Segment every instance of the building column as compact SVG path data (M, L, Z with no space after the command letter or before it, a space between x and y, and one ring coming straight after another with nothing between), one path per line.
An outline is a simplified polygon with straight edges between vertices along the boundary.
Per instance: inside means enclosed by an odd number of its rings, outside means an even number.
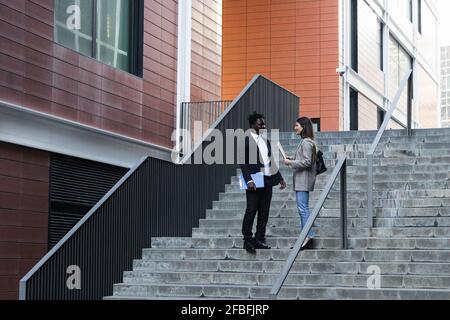
M191 65L192 33L192 0L183 0L178 2L178 48L177 71L177 98L176 102L177 104L176 108L177 112L176 117L176 150L179 151L181 147L180 143L181 113L181 102L190 102L191 74Z

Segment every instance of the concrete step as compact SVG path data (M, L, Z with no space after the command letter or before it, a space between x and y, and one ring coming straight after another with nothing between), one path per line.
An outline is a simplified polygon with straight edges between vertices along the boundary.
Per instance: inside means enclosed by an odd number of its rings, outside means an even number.
M242 226L235 228L228 227L218 228L193 228L192 233L192 238L215 237L235 237L242 236ZM299 222L292 227L274 227L268 226L266 229L266 237L298 237L300 234L302 228L298 227ZM327 237L339 237L341 233L340 232L339 225L335 227L324 227L320 228L314 227L313 230L316 231L316 235L318 238Z
M450 198L423 198L421 199L395 200L393 199L382 199L374 201L374 206L380 208L416 208L414 209L423 208L431 208L450 207ZM236 199L233 201L230 200L226 201L213 201L212 209L238 209L245 210L247 205L246 200ZM297 202L293 200L272 200L271 205L271 210L276 210L281 208L288 209L297 209ZM347 197L347 208L367 208L367 200L353 199L352 197ZM329 199L324 202L324 209L338 209L342 206L340 200ZM316 201L311 201L310 206L313 207Z
M447 174L450 170L450 164L426 165L419 165L406 164L393 167L394 166L374 166L373 169L375 175L406 174L421 174L428 173L443 174ZM366 165L362 166L347 166L347 171L348 175L367 175L368 170ZM279 170L283 176L293 176L293 170L283 165L279 167ZM330 176L333 169L328 169L331 171L324 174L323 176ZM241 169L237 169L236 176L241 176Z
M396 158L409 157L420 157L425 156L423 157L444 156L449 156L450 154L450 150L448 149L415 149L413 148L409 149L403 148L405 149L395 149L393 150L389 149L383 150L383 156L386 157Z
M216 209L220 210L225 209L236 209L245 210L246 206L246 201L241 201L237 200L233 202L229 201L213 201L212 209ZM284 201L280 200L272 200L271 205L271 209L276 211L280 208L296 210L297 206L296 202L293 200ZM367 201L359 200L348 199L347 204L348 208L365 208ZM340 200L329 199L325 201L324 206L325 209L336 209L340 208ZM386 203L391 203L390 200L386 200ZM311 207L315 204L311 203ZM392 204L396 204L393 201Z
M374 185L374 190L378 191L397 190L419 190L438 189L442 189L446 190L450 189L450 185L449 181L444 180L440 181L407 181L409 182L401 181L379 181L375 180ZM363 181L364 182L348 182L347 188L348 192L355 191L367 190L367 182ZM246 192L241 190L237 183L232 185L228 184L225 187L225 192ZM325 181L317 181L315 190L322 190L327 182ZM332 191L337 191L340 189L338 180L334 185ZM288 190L292 190L292 184L288 185ZM274 187L273 191L277 192L278 187Z
M450 235L450 229L446 230L450 227L450 217L442 217L438 218L434 217L410 218L397 217L395 218L374 218L374 226L377 228L395 228L396 230L405 229L411 230L412 233L422 231L427 234L432 230L441 229L442 235L446 234ZM231 218L205 219L200 220L198 230L237 228L241 228L244 214L242 212L240 216ZM277 232L283 231L279 228L285 228L295 230L299 230L300 218L296 217L280 218L282 217L270 217L267 224L267 228L278 228ZM340 217L323 217L319 216L314 223L315 230L327 234L331 231L339 229L342 222ZM347 225L349 229L349 234L356 234L358 229L365 229L367 226L367 218L347 218ZM436 233L436 236L441 236L441 233ZM363 230L364 234L367 231ZM286 230L290 233L292 231Z
M450 139L447 135L443 134L444 135L439 135L416 137L391 137L383 136L380 140L378 147L381 148L390 143L404 144L406 145L410 144L445 143L449 143ZM374 140L375 136L369 138L341 137L335 138L315 136L315 140L319 147L330 146L341 146L339 145L348 146L371 146ZM297 137L293 138L287 138L283 135L279 137L273 137L273 140L279 141L283 146L298 146L300 142L300 138ZM273 141L271 141L273 146Z
M376 150L380 151L385 150L446 150L450 149L450 138L445 138L446 140L435 141L409 140L398 141L394 139L379 144ZM358 144L341 142L335 143L323 143L326 141L318 141L318 147L323 152L367 152L371 149L371 144L359 143ZM280 142L286 152L291 154L297 150L300 142L299 140L281 140Z
M377 182L402 182L429 181L449 181L449 172L442 172L440 173L430 172L427 173L398 173L394 175L383 173L382 174L378 173L373 175L374 181ZM353 182L363 181L367 182L367 174L349 174L347 177L347 183L350 184ZM329 175L319 176L316 182L318 187L325 186L328 181L331 174ZM293 180L293 174L283 176L288 185L292 186ZM231 184L239 186L239 177L234 175L231 179ZM338 178L337 181L341 181Z
M183 238L179 237L173 238L152 238L152 248L159 248L163 249L174 248L180 249L181 248L212 249L222 249L243 248L243 241L242 235L238 237L216 238ZM273 248L289 248L294 244L298 237L267 237L267 244ZM314 241L314 247L317 249L329 249L342 248L341 238L321 238Z
M443 189L441 190L411 190L389 191L380 191L374 192L374 199L392 199L399 200L439 198L450 198L450 189ZM227 192L219 194L219 201L226 201L238 199L239 200L245 200L246 198L245 192L240 191L238 192ZM283 200L290 199L295 200L296 194L292 189L282 191L273 193L272 200ZM347 193L348 199L356 199L363 200L367 199L367 191L352 191ZM340 199L340 192L335 191L331 191L326 200L336 200ZM310 201L315 201L320 197L322 190L317 190L310 193Z
M292 267L290 273L295 274L308 274L312 273L331 274L372 274L369 268L375 265L380 269L381 274L412 274L442 275L447 276L450 274L450 263L397 261L393 262L389 261L375 261L365 260L363 253L359 257L356 254L351 257L352 261L341 261L334 259L330 261L322 260L310 260L300 259L295 262ZM285 264L283 260L276 261L232 260L147 260L135 260L133 266L133 271L162 272L236 272L271 273L280 273Z
M390 167L401 165L441 165L448 165L450 158L449 156L433 156L435 157L427 156L422 156L418 157L404 157L386 158L374 157L374 166L392 166ZM367 166L367 159L348 159L348 166ZM334 167L337 160L325 160L326 165L330 167ZM280 161L279 163L279 167L283 167Z
M342 250L340 247L335 249L325 249L305 250L300 252L296 259L299 262L327 262L331 263L342 262L391 262L440 263L450 263L450 249L439 250L427 249L380 249L376 250L368 249L354 249ZM276 261L280 261L285 262L291 252L289 248L262 250L258 250L255 255L247 254L245 250L238 248L213 249L215 252L211 255L216 255L220 258L214 259L212 256L206 259L201 259L199 255L208 255L204 253L199 253L201 250L208 251L212 249L202 249L163 247L156 247L143 250L142 260L135 260L135 267L146 267L148 261L160 261L167 262L166 266L170 267L171 265L178 266L184 261L202 261L204 262L212 260L216 261L240 261L244 263L255 261L265 262ZM177 253L182 255L184 259L175 257ZM240 259L230 258L231 257L241 257ZM189 255L190 259L186 259Z
M371 131L348 131L326 132L322 132L316 133L316 138L319 139L329 138L338 140L346 138L357 139L369 138L374 139L378 131L369 130ZM412 132L412 138L430 137L443 136L450 136L449 128L436 128L434 129L414 129ZM383 138L392 137L402 137L409 138L406 134L406 130L386 130L383 135ZM279 132L278 135L280 138L293 139L298 139L297 135L293 132Z
M401 237L397 238L385 237L376 237L370 238L366 237L360 238L353 237L348 239L348 244L349 248L356 249L422 249L445 250L450 248L450 238L425 238L427 237L419 238L407 238Z
M349 226L347 231L348 237L360 237L405 238L407 237L418 238L422 237L427 238L446 238L450 236L450 227L419 226L409 227L378 227L371 229L363 227L355 228ZM237 237L242 235L242 226L233 227L225 225L221 227L202 227L193 229L193 238L210 237ZM266 230L266 237L298 237L302 229L298 226L299 220L290 227L275 227L269 224ZM340 237L342 234L340 221L334 225L317 225L313 228L318 238L327 237ZM450 225L449 219L446 224ZM398 223L395 220L394 224Z
M450 206L450 197L444 195L450 193L450 189L439 192L430 192L415 190L391 193L381 192L380 191L374 192L375 205L384 208L398 207L409 208L444 207ZM246 193L242 191L240 192L232 192L220 193L218 201L214 201L213 204L227 204L231 202L242 202L246 203ZM359 207L367 203L367 192L363 191L349 191L347 195L348 206L353 207ZM296 197L295 192L290 191L286 192L273 193L272 202L276 205L285 203L289 205L296 203ZM330 206L334 204L340 204L341 193L336 191L331 191L327 197L325 202ZM317 190L310 193L310 202L315 203L322 194L322 190Z
M124 273L124 284L153 284L157 285L162 284L188 284L221 285L262 286L270 286L274 284L278 277L278 273L266 273L262 274L258 273L214 272L163 272L133 271ZM288 275L285 282L285 286L296 286L294 287L309 286L326 287L330 286L349 287L360 287L367 288L369 277L373 274L325 274L321 273L317 274L297 274L293 273ZM437 289L448 289L450 286L450 276L436 275L431 276L423 275L389 275L381 274L381 288L411 288L424 289L428 288Z
M201 219L199 223L199 229L222 228L238 228L242 227L243 215L242 212L241 217L228 219ZM267 227L275 228L298 228L300 221L299 217L281 218L275 218L271 217L268 221ZM315 226L319 226L322 228L335 228L341 224L341 219L337 218L326 218L318 217L315 222ZM353 227L359 226L357 227L365 228L367 223L367 218L347 218L347 225Z
M429 156L441 156L450 154L450 143L407 143L409 144L401 143L389 143L378 147L374 153L374 156L378 157L382 156L395 158ZM349 158L366 159L371 146L363 145L319 145L318 149L322 151L325 159L334 159L341 154L346 154ZM292 145L284 145L283 149L284 149L287 155L293 157L297 150L298 146Z
M375 237L371 238L365 237L354 237L348 239L348 245L350 249L401 249L405 250L418 249L424 249L445 250L450 248L450 238L429 238L425 237L417 238L407 238L401 237L397 238ZM152 246L156 248L183 248L216 249L243 248L243 243L242 236L231 236L226 238L221 237L195 238L169 238L164 241L152 242ZM267 244L274 249L289 248L295 243L298 237L267 237ZM314 242L314 249L330 249L341 248L342 242L340 238L317 238Z
M245 209L208 209L206 212L206 219L243 219ZM271 218L292 218L296 217L298 219L299 216L297 208L291 208L289 209L283 209L271 210L269 213ZM363 218L367 217L367 209L363 208L353 209L349 208L347 211L347 218ZM340 209L322 209L320 213L318 218L334 218L341 217ZM378 213L378 207L374 210ZM389 212L389 214L394 215L394 213ZM312 207L311 210L312 213Z
M446 218L450 216L450 207L430 207L426 208L374 208L375 217L380 219L389 218L405 218L405 220L399 220L405 223L397 226L431 226L430 222L434 223L438 221L437 225L445 226L447 220ZM245 209L208 209L206 212L206 219L242 219L244 214ZM290 208L286 209L278 209L269 211L270 217L275 218L294 218L299 216L297 208ZM336 208L332 209L322 208L319 214L318 218L337 218L341 217L341 213L340 208ZM367 208L347 208L347 218L367 218ZM438 220L430 220L429 217L436 217ZM406 220L409 218L413 218L414 219ZM394 225L385 225L388 226L396 226ZM311 213L313 208L311 207Z
M160 297L183 297L186 299L202 299L206 298L227 299L265 299L269 297L271 286L252 286L230 285L226 286L216 285L166 285L142 284L138 285L122 284L118 284L114 286L114 294L116 297L133 297L133 299L140 299ZM397 288L376 290L364 288L326 287L303 287L299 288L283 287L280 292L278 298L281 299L336 299L342 300L347 299L354 299L381 300L385 299L394 300L398 299L409 300L417 299L421 300L426 299L436 300L445 299L450 299L450 290L438 289L399 289Z

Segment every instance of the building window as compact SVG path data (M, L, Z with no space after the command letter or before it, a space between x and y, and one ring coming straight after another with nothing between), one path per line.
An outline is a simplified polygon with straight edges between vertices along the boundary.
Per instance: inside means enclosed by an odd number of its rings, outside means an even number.
M377 121L378 125L377 128L379 129L382 125L384 121L386 112L380 108L378 108L377 111Z
M320 118L312 118L311 121L313 125L313 128L314 132L319 132L321 131L320 126Z
M357 131L358 129L358 92L352 89L350 89L350 130L353 131Z
M413 22L413 0L407 0L407 6L408 6L407 10L408 14L408 18L410 22Z
M358 13L357 15L358 9L358 0L351 0L351 14L350 12L351 18L351 34L350 38L351 44L350 43L351 48L350 65L353 70L357 72L358 72Z
M119 69L120 69L142 77L143 46L143 0L55 0L55 41L59 44Z
M410 56L402 46L391 36L390 38L389 57L390 79L390 84L392 89L398 88L402 80L408 71L412 69L412 61Z
M384 71L384 34L383 36L384 29L384 25L382 21L379 21L379 35L380 47L379 62L380 70L383 71Z

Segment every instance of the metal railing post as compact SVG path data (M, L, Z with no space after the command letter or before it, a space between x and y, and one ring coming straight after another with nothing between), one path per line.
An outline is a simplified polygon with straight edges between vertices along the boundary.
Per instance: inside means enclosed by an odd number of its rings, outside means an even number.
M412 135L412 118L413 92L413 85L412 76L411 76L408 82L409 86L408 87L408 93L407 112L407 135L410 136Z
M396 94L380 128L379 129L367 155L368 163L367 198L368 202L367 205L367 209L368 227L371 228L374 226L373 216L374 218L373 195L374 180L373 173L373 157L376 149L384 132L385 131L401 97L401 95L406 86L410 81L412 70L410 69L402 80ZM411 125L411 103L408 103L407 112L407 129L408 135L410 135ZM409 92L408 95L410 97Z
M344 250L348 249L347 226L347 160L345 160L342 168L340 174L340 199L342 223L342 247Z
M292 250L289 255L287 260L282 270L270 292L270 296L272 299L276 299L278 294L288 275L297 257L306 238L319 214L338 176L341 172L346 164L346 155L340 158L329 178L326 185L319 198L306 224L303 228ZM346 179L343 180L341 175L341 187L346 188ZM346 193L341 193L341 200L345 200ZM344 215L346 218L346 213Z
M374 224L373 219L374 212L373 203L373 156L372 154L368 154L367 159L368 163L368 167L367 194L367 216L368 226L369 228L373 228Z

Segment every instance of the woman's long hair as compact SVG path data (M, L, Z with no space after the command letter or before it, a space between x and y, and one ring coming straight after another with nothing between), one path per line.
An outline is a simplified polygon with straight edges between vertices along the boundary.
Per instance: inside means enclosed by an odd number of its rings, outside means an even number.
M304 138L308 138L314 140L314 135L313 126L311 121L310 118L306 117L302 117L296 120L296 122L303 128L302 134L301 132L301 136L304 140Z

